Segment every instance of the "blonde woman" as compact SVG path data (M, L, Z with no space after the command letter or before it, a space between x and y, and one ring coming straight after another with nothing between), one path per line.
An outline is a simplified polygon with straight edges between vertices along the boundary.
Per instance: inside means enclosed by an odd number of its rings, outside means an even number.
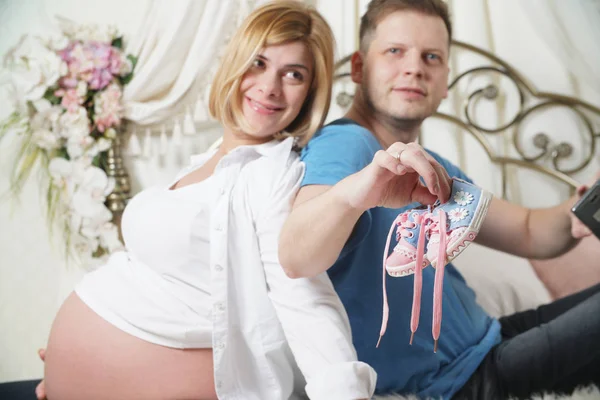
M123 234L127 251L112 255L107 264L87 275L63 304L53 324L45 356L45 390L49 400L88 399L286 399L307 396L313 399L366 399L373 394L376 376L369 366L356 360L347 316L325 273L312 279L288 279L278 261L278 236L305 170L293 148L304 145L324 121L330 101L333 70L333 38L329 26L315 10L294 1L280 1L260 7L247 18L230 43L210 93L210 113L223 124L224 133L221 147L198 156L168 185L146 189L131 200L123 216Z

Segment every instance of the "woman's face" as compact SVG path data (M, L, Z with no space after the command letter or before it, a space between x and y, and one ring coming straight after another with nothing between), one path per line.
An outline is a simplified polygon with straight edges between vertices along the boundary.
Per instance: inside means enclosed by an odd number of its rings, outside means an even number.
M298 41L285 44L269 46L262 49L250 68L243 77L240 86L242 97L244 116L254 131L245 133L255 139L270 140L274 134L280 132L293 122L298 115L305 101L311 85L313 74L313 60L308 48L303 42Z

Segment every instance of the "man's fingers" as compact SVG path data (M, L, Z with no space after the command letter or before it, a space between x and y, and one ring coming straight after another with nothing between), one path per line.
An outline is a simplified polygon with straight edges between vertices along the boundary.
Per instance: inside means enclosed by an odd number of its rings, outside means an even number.
M431 194L438 196L441 188L440 183L441 177L439 176L441 172L437 168L437 162L428 159L425 153L420 146L417 145L413 146L409 146L401 153L400 162L406 167L412 168L416 173L422 177Z
M407 172L407 168L405 166L401 165L400 161L389 152L388 151L380 150L375 155L373 160L375 164L382 168L386 169L395 174L403 174Z
M412 195L411 201L416 202L423 204L433 204L437 200L437 196L432 194L428 188L423 185L419 182L417 187L413 190Z
M427 158L437 171L438 175L438 181L440 186L440 190L437 194L439 199L442 203L447 201L450 196L452 188L452 180L445 168L438 162L429 153L425 152Z

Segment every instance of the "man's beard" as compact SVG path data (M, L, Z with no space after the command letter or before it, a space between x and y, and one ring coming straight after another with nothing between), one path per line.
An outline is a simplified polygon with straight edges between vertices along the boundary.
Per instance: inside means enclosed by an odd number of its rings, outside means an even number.
M426 117L411 117L396 115L376 105L368 89L369 85L367 81L364 81L360 86L361 93L368 112L372 115L379 121L384 124L403 131L409 130L411 131L419 127Z

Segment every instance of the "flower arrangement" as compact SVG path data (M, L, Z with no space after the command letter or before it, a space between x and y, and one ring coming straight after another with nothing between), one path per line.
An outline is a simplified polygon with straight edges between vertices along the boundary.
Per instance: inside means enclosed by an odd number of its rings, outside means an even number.
M106 198L114 189L116 182L105 173L107 151L118 134L123 114L122 99L123 88L132 78L137 58L122 51L122 39L112 27L103 30L95 26L82 27L63 21L62 31L58 38L46 39L27 35L5 56L4 65L9 73L14 112L0 123L0 138L6 137L7 132L13 132L19 140L19 149L11 178L11 191L18 195L36 164L40 163L45 188L50 231L58 223L65 235L67 255L76 255L82 260L92 261L122 247L112 213L105 205Z

